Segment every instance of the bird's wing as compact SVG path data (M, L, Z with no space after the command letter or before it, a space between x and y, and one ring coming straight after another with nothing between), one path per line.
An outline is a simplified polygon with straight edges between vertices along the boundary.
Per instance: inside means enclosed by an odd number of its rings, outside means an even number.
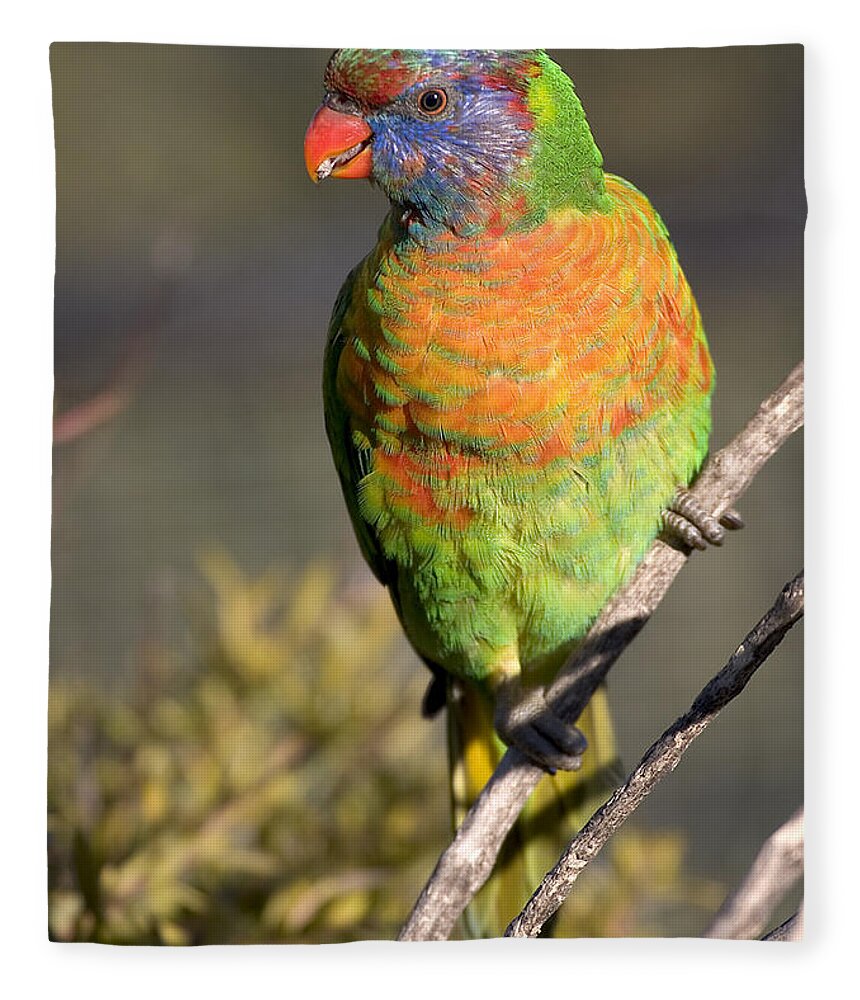
M347 277L338 295L331 318L325 355L323 380L325 425L349 514L363 555L376 577L386 586L392 583L395 575L393 564L384 556L372 527L362 515L359 506L359 490L361 481L371 471L371 451L356 444L350 425L349 415L337 391L337 376L339 361L347 336L343 323L355 288L359 265Z

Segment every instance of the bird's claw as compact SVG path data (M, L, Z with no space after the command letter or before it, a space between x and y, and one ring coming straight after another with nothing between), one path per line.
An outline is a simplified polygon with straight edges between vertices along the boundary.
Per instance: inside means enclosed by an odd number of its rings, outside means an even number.
M723 513L719 518L720 524L729 530L739 530L745 527L745 523L739 512L732 508L730 508Z
M686 489L679 489L667 509L663 511L663 525L665 533L690 548L705 550L709 544L719 546L723 544L726 530L738 530L744 527L744 522L740 515L733 509L728 510L718 517L703 508L693 496Z
M517 681L509 680L497 692L494 723L497 733L508 746L514 747L526 756L531 762L552 774L559 770L572 771L580 768L583 754L589 744L580 730L564 721L548 706L542 688L522 688Z

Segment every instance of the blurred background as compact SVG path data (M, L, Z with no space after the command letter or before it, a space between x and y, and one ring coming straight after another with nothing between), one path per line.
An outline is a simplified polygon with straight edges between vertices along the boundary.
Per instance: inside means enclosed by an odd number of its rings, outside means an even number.
M57 234L49 802L50 919L53 938L167 944L238 941L328 941L394 936L449 834L443 721L423 722L417 712L427 675L402 638L388 601L360 560L330 458L323 426L320 381L328 316L345 273L371 248L387 203L365 183L310 183L301 158L304 129L321 96L327 50L56 43L51 48L57 164ZM701 309L717 369L713 447L723 446L803 354L803 57L800 45L706 49L550 52L575 81L607 167L644 190L666 222ZM744 693L708 731L583 880L565 919L570 934L700 934L765 837L802 802L802 629L797 627ZM695 556L647 629L613 671L609 682L623 756L628 766L686 707L802 563L802 441L798 435L768 464L741 505L748 527L721 550Z

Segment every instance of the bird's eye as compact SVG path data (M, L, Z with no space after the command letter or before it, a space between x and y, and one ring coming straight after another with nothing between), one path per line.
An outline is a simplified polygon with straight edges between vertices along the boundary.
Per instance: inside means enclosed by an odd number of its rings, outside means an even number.
M421 111L429 115L439 115L446 107L448 102L448 98L445 91L437 88L433 88L422 92L418 99L418 105Z

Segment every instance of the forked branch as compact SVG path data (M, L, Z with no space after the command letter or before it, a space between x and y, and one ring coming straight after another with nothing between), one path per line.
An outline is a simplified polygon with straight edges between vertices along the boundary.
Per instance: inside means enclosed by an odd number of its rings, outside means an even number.
M802 572L785 586L772 607L749 633L719 673L702 690L687 713L677 720L646 752L636 769L572 840L553 869L545 877L524 908L507 929L506 936L534 938L567 897L578 877L611 837L664 777L673 771L683 755L731 699L735 698L803 613L804 582ZM783 875L793 880L802 863L802 845L798 851L797 842L802 843L802 817L799 813L794 821L767 842L772 848L764 851L737 899L730 902L711 937L753 937L760 933L773 908L785 892ZM787 857L791 857L790 873L786 872Z

